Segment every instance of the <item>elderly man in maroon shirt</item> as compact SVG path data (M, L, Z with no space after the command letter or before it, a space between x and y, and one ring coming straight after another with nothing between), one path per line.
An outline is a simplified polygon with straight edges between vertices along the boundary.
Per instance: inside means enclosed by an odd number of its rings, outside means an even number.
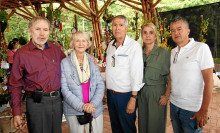
M21 104L21 92L23 88L27 94L26 107L26 112L28 129L30 133L61 133L62 113L62 100L60 96L60 89L61 85L60 83L61 73L60 62L65 56L63 52L54 44L47 42L50 32L50 25L48 20L44 18L40 17L35 17L29 22L28 31L32 38L30 42L18 50L15 54L14 58L14 62L9 80L9 91L11 92L11 96L10 105L11 105L14 118L14 125L16 129L23 129L27 123L22 119Z

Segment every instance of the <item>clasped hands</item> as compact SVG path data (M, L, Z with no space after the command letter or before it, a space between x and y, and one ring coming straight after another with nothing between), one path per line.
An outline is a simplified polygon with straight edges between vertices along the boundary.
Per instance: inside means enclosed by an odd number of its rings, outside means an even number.
M166 95L162 95L159 101L159 105L161 106L165 106L167 103L169 99L168 98Z
M15 128L19 130L19 129L22 130L22 129L26 128L27 124L27 123L24 117L20 116L22 115L16 115L18 116L14 116L14 124Z
M83 108L84 112L91 113L93 115L94 112L95 114L95 108L93 104L91 103L87 103L83 105Z

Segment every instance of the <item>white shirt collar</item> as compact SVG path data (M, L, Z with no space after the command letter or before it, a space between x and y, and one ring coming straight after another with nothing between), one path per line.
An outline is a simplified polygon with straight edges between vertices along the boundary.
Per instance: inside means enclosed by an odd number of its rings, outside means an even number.
M190 42L188 44L181 48L182 49L187 49L191 47L192 47L193 43L195 42L194 38L189 38ZM175 49L174 47L175 52L176 52L180 51L178 49L178 45Z

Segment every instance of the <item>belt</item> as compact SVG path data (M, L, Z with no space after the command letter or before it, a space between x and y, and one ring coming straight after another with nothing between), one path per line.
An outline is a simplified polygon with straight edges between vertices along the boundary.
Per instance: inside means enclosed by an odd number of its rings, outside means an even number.
M43 96L52 97L60 96L60 90L56 90L58 91L44 92L43 91ZM27 98L28 97L32 97L34 93L35 92L30 91L26 91Z
M113 90L109 90L111 93L116 94L126 94L130 92L118 92Z

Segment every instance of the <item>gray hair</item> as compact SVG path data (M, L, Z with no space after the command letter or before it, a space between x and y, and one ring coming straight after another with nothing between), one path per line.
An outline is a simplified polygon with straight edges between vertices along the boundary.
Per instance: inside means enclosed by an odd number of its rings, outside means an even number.
M33 25L33 23L39 20L43 20L47 22L50 29L50 21L46 18L39 16L36 17L32 18L29 22L28 28L31 28Z
M89 46L89 48L91 44L89 34L85 33L87 32L82 31L78 31L74 33L71 37L70 47L73 48L73 44L75 39L77 39L77 36L82 35L88 42Z
M171 20L171 21L170 25L175 22L179 21L183 21L186 25L187 28L189 28L189 24L187 20L183 17L178 16L174 18Z
M119 15L117 16L116 16L112 19L114 20L116 18L124 19L125 23L125 26L128 26L128 19L123 15Z

